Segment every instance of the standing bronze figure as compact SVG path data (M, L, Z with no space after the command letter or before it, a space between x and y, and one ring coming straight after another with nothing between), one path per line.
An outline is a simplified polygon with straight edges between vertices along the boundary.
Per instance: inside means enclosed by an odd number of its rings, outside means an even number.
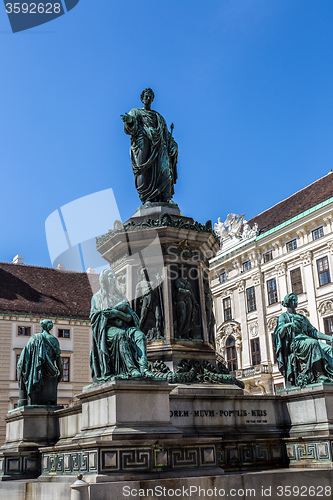
M131 158L133 171L135 178L135 184L142 204L149 202L160 202L169 203L174 193L174 185L177 180L177 168L178 146L172 136L173 124L171 126L171 132L168 131L166 123L163 117L157 112L151 109L151 104L154 98L154 93L149 87L141 92L141 100L143 103L143 108L137 108L133 109L127 114L121 116L124 123L124 129L125 133L131 136Z
M51 320L45 319L40 322L42 332L34 335L30 339L27 345L22 351L17 364L17 376L19 383L19 397L18 406L35 405L57 405L57 386L63 375L63 364L60 356L61 352L58 339L49 332L53 329L53 324Z

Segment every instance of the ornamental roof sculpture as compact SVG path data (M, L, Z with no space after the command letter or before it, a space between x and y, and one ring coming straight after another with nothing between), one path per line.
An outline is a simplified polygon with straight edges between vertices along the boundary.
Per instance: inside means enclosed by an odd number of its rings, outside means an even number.
M221 222L220 216L214 226L215 233L219 236L220 240L220 248L222 249L223 244L227 239L229 243L237 243L241 240L246 240L254 237L258 235L258 225L259 224L255 223L252 228L244 218L244 214L236 214L230 213L226 218L225 222Z

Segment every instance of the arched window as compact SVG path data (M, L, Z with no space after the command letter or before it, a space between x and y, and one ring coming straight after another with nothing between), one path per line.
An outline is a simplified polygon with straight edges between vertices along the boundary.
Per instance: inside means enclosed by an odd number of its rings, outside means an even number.
M227 339L226 344L226 351L228 368L231 374L235 374L234 373L237 369L237 357L234 337L231 336Z

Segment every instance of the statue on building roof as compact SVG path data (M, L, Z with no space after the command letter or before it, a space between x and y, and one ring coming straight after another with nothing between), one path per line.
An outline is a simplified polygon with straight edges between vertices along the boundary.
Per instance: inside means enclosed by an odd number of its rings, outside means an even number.
M131 308L126 296L120 291L114 271L106 268L100 275L100 290L92 297L90 317L93 335L90 357L91 374L94 382L102 382L116 378L126 378L153 377L148 368L146 341L145 335L139 328L139 319L137 315Z
M133 171L135 178L135 184L142 204L149 202L154 202L169 203L174 193L174 185L177 180L177 168L178 146L172 136L173 124L171 124L171 132L168 131L166 123L163 117L157 112L151 109L151 105L154 98L154 92L149 88L145 88L141 94L141 100L143 104L143 108L135 108L121 117L124 123L124 129L125 133L131 136L131 158Z
M50 333L53 327L52 321L48 319L44 319L40 323L43 332L34 335L30 339L27 345L22 351L17 364L17 378L19 382L19 397L18 406L37 405L57 405L57 386L63 375L63 364L60 356L61 352L58 339Z
M246 240L254 237L258 235L259 231L258 225L259 224L255 223L252 228L244 218L244 214L239 214L229 213L224 223L221 220L219 216L218 221L214 226L215 233L219 236L220 240L220 246L222 249L223 243L226 240L231 241Z
M289 293L283 300L282 305L288 309L279 316L277 325L273 335L273 340L275 345L277 362L280 371L285 378L286 387L298 386L302 387L313 383L328 382L333 383L333 360L332 337L322 333L312 326L308 319L295 311L298 304L298 298L296 293ZM331 345L319 341L324 340L329 341Z

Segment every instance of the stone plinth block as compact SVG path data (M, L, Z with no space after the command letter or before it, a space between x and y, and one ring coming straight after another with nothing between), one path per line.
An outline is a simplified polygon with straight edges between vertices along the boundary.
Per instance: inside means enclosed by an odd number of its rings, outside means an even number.
M290 424L289 438L285 439L286 450L290 465L290 467L311 467L309 468L333 467L332 453L333 441L333 384L315 384L302 388L294 388L282 390L278 393L285 402L289 416Z
M333 384L316 384L301 388L286 389L278 392L279 396L284 400L288 411L290 422L290 429L289 433L290 437L327 436L333 436Z
M38 450L39 446L49 446L55 443L59 438L59 430L58 419L56 411L63 408L62 406L26 406L12 410L7 414L6 421L6 440L0 451L0 472L3 479L12 479L37 477L40 473L40 456Z
M82 424L81 431L72 438L74 442L84 442L93 440L96 442L126 439L138 439L154 437L167 438L181 436L181 432L170 424L170 416L169 395L172 389L171 385L164 381L146 379L143 381L137 380L116 380L97 385L86 387L78 397L82 405ZM66 414L67 421L70 414ZM62 434L61 438L68 438Z
M58 418L56 411L63 408L63 406L24 406L10 411L6 417L6 438L5 445L0 449L3 451L12 450L19 451L19 449L50 445L52 443L56 442L59 437L59 431Z

